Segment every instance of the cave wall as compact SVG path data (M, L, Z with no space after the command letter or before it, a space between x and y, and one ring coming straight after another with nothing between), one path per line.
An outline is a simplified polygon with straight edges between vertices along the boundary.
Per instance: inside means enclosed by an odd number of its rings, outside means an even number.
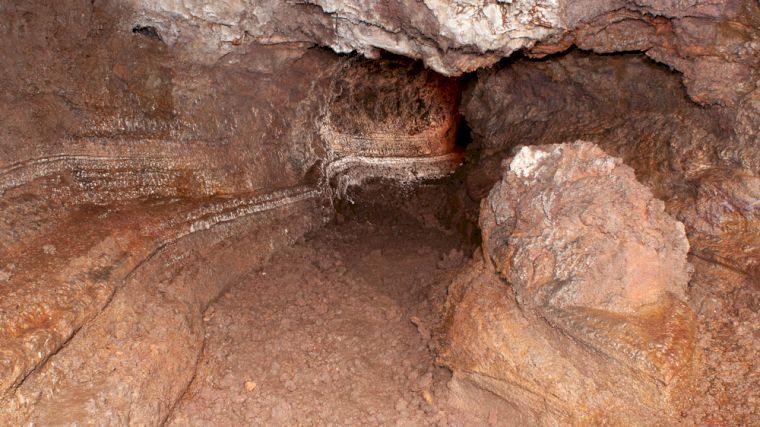
M316 125L332 86L330 75L342 65L331 53L299 44L254 48L212 66L181 62L149 28L136 31L122 21L126 11L120 2L61 1L2 4L4 29L0 50L3 59L0 155L0 372L0 418L9 424L91 422L160 424L189 382L204 338L199 318L208 303L248 271L264 262L274 249L290 243L329 218L326 194L316 187L318 176L306 171L326 153Z
M133 10L122 1L3 2L2 6L0 138L0 418L14 424L76 422L160 424L189 384L203 343L202 314L208 304L245 274L265 262L275 250L294 241L333 217L332 199L341 183L347 188L379 173L403 182L449 174L461 161L461 155L452 151L457 122L458 83L401 57L386 61L383 72L363 58L338 55L310 43L288 42L275 45L251 45L209 63L179 54L153 27L136 25ZM403 94L387 91L379 99L366 96L367 89L384 85L408 87ZM413 149L395 140L416 141ZM382 125L367 133L368 122Z
M194 199L246 194L251 196L308 183L307 172L326 153L315 123L325 107L321 101L331 89L331 74L342 65L327 52L302 45L253 48L243 55L233 55L213 67L179 61L153 33L124 31L123 7L116 3L69 2L27 2L3 8L9 24L2 45L5 71L2 76L3 96L0 190L5 211L0 251L9 250L8 245L40 234L57 217L84 204L115 205L153 198Z
M680 209L696 197L683 189L731 175L743 182L739 197L727 202L739 217L737 229L748 227L757 213L748 200L754 197L760 160L756 148L760 118L758 79L760 4L751 0L671 2L663 1L614 0L601 2L489 1L428 1L352 2L312 1L293 4L241 0L210 8L191 0L179 2L146 2L134 1L132 21L154 27L178 55L207 63L252 44L307 41L330 47L337 52L358 52L375 59L385 51L423 60L427 66L449 76L477 70L479 83L463 103L463 112L470 115L476 139L480 133L489 145L517 143L504 141L524 131L525 140L537 137L540 143L553 143L581 138L603 142L605 149L632 165L642 181L652 186L657 197L669 199L671 212L690 225L701 222ZM542 62L502 60L519 50L525 58L546 59ZM737 263L743 271L753 268L752 253ZM483 181L477 200L497 176L470 179ZM605 59L582 55L579 51L622 56ZM712 245L711 253L725 252L715 257L730 261L727 252ZM718 219L711 222L713 231L725 225ZM750 249L752 242L743 242L741 248Z
M203 61L211 61L248 43L279 43L285 41L312 41L340 52L356 51L373 58L382 50L424 60L427 65L443 74L456 75L490 65L521 49L536 57L562 51L573 45L599 53L638 51L681 72L691 98L702 104L740 105L748 94L756 90L758 55L758 3L752 0L692 0L684 2L653 0L553 1L426 0L422 2L401 0L377 2L315 0L295 3L236 0L213 6L192 0L174 1L134 1L134 21L146 25L155 25L170 44Z
M524 424L552 425L579 422L643 425L686 423L740 425L751 423L758 406L744 391L757 381L757 365L752 354L756 339L747 332L757 324L758 245L760 185L758 174L757 127L747 127L743 105L697 105L680 76L640 54L594 55L576 50L539 59L525 58L504 61L492 69L479 71L465 91L461 110L471 130L474 143L467 150L466 192L471 200L479 201L484 252L451 284L446 323L441 329L439 360L454 371L453 389L461 407L474 407L494 394L501 396L503 415ZM609 162L582 164L592 157L579 151L569 157L579 164L565 169L552 165L557 152L577 150L577 144L550 145L587 139L632 168L636 178L664 204L635 221L635 228L650 236L662 235L646 223L659 215L679 222L688 238L688 273L679 280L656 274L669 285L680 284L686 291L671 308L612 316L607 308L587 311L583 295L606 296L606 286L627 277L639 287L652 282L648 275L662 265L666 270L683 261L683 254L629 268L616 268L614 260L633 239L616 237L625 221L611 219L641 210L629 207L627 196L614 196L605 203L606 193L617 188L617 181L592 183L596 168ZM662 351L651 366L676 368L654 383L615 365L646 355L654 347ZM594 250L603 250L604 279L595 280L584 290L564 291L578 285L580 278L565 276L581 265L582 274L594 274ZM584 244L597 225L614 224L591 244ZM599 392L585 397L574 394L577 386L579 391L600 387ZM603 392L605 378L613 378L614 393ZM647 247L659 251L668 246L647 240ZM592 373L573 373L578 366L591 367ZM591 185L591 200L581 195L586 185ZM627 262L641 262L640 255L628 254ZM573 254L564 265L561 260L566 249ZM597 207L605 220L593 220ZM553 239L569 239L552 248ZM565 295L581 300L566 304ZM577 342L587 343L574 354ZM657 298L658 304L666 304L669 298ZM666 336L667 345L654 344ZM611 241L615 249L601 249ZM581 355L591 347L594 355ZM626 305L618 300L616 310ZM628 356L612 355L619 350Z
M324 155L314 124L323 107L317 100L326 97L331 87L330 76L342 65L327 52L301 44L254 48L245 54L233 55L211 67L180 61L157 36L124 30L119 4L94 7L89 2L47 3L17 5L5 11L13 24L3 42L6 72L3 77L5 104L2 166L22 167L20 163L64 156L110 156L136 162L152 160L155 168L177 170L172 177L155 177L161 182L131 195L159 195L158 191L174 191L164 195L197 196L249 191L268 186L281 187L296 184L317 158ZM187 165L180 167L178 156L185 156ZM182 178L195 182L182 186Z
M745 368L748 355L714 338L720 315L702 310L703 305L734 304L742 329L738 341L751 336L753 299L744 295L758 276L758 234L760 94L758 80L758 3L753 1L519 1L263 2L240 0L211 5L193 1L87 1L0 3L0 57L0 333L0 414L14 423L60 421L59 407L69 407L66 421L89 420L161 424L188 384L202 344L201 312L231 283L266 260L274 249L291 243L332 216L332 198L380 198L388 186L375 186L377 177L403 183L450 175L464 159L454 145L460 110L467 120L474 138L456 178L465 182L467 195L441 196L458 191L452 182L422 195L437 215L457 202L471 217L521 146L589 140L634 169L635 175L685 227L696 272L688 294L700 334L693 361L719 359L711 345ZM449 307L477 323L489 315L470 316L495 301L517 314L519 307L484 261L471 274L486 275L486 293L465 294L466 280L453 287L454 305L466 299L472 306ZM618 377L642 387L643 408L629 415L640 419L664 406L674 418L678 410L657 400L659 385L620 374L631 367L611 366L580 344L560 365L588 359L610 374L598 390L609 391ZM702 373L703 413L715 408L720 398L732 401L739 421L752 411L752 401L720 390L742 390L737 374ZM538 322L533 327L553 346L559 332ZM462 81L451 76L475 71L458 109ZM426 217L434 227L454 214ZM426 67L383 51L423 60ZM521 49L521 59L502 59ZM461 333L464 348L474 335ZM489 343L504 346L503 336ZM413 193L400 193L391 204Z
M342 176L342 187L358 183L369 174L393 174L402 181L449 173L460 160L451 154L456 126L459 88L455 80L445 78L401 58L384 62L385 71L357 57L339 57L312 44L291 42L274 45L249 45L209 64L181 55L171 49L153 27L134 26L133 11L120 2L69 1L57 3L31 2L3 6L5 36L1 43L4 70L0 79L4 97L0 113L0 204L6 213L0 226L0 254L9 252L14 244L43 234L61 215L85 205L116 206L152 199L254 198L300 186L319 187L322 181ZM406 93L372 92L370 88L407 86ZM414 157L436 157L423 166ZM388 94L373 99L373 93Z
M465 91L462 112L471 128L475 146L471 149L467 188L469 196L476 201L482 199L501 176L503 159L512 157L519 146L562 142L583 139L597 143L608 153L621 158L636 171L637 178L651 188L656 197L665 201L670 213L686 224L693 252L751 274L756 274L758 253L755 245L756 233L748 232L756 227L759 212L753 201L760 197L758 174L759 151L756 146L758 128L746 130L737 107L699 106L691 100L677 75L639 54L595 55L574 51L550 59L534 60L526 58L507 63L501 67L479 72L477 80Z
M721 164L742 167L741 161L734 160L734 152L755 153L731 138L731 111L717 107L707 108L699 106L689 100L677 75L638 54L599 56L576 51L546 60L519 59L500 68L480 72L476 83L466 92L462 110L472 131L474 140L482 147L478 159L484 166L491 165L490 176L471 176L473 196L483 195L499 177L498 164L502 158L511 156L514 149L521 145L542 144L581 139L599 141L607 152L622 158L637 171L637 177L653 188L660 199L672 194L672 182L695 176L702 170Z

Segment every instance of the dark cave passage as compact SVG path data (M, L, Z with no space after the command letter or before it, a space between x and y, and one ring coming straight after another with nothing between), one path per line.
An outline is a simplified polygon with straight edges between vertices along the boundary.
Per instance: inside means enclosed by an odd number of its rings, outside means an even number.
M441 323L437 312L445 302L446 286L469 255L456 232L422 222L408 213L390 207L368 206L356 201L351 212L340 214L340 219L311 234L239 282L207 309L204 315L207 337L196 378L172 415L168 425L291 424L394 424L426 425L446 420L476 423L478 419L454 412L441 400L445 394L445 385L450 376L447 370L435 367L431 332Z
M0 425L578 425L753 425L758 414L760 297L760 172L757 30L760 19L756 2L690 7L653 2L621 9L575 10L572 3L526 11L523 3L488 2L450 11L447 4L378 3L369 17L351 0L328 7L288 3L203 5L197 2L119 2L76 0L1 5L0 141ZM517 18L527 13L542 15L541 26Z

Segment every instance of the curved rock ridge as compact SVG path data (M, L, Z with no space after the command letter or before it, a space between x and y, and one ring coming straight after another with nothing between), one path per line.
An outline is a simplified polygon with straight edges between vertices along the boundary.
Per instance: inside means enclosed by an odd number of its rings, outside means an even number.
M406 183L449 175L462 161L452 141L457 125L458 83L400 58L376 77L366 59L344 57L300 43L248 47L212 67L183 60L147 28L119 28L126 10L121 2L48 2L34 0L2 8L9 21L9 36L0 39L0 54L9 61L1 76L0 153L0 421L14 425L75 423L160 425L190 382L203 341L202 312L209 303L244 274L262 264L273 251L296 240L331 217L333 198L373 175ZM372 87L372 80L409 86L404 94L388 91L376 100L351 97L351 102L385 126L365 135L354 132L347 104L340 105L338 89ZM340 145L319 133L329 117L343 134L362 137L362 145ZM419 138L412 150L396 141ZM425 111L430 120L416 120Z
M635 425L653 425L678 419L677 404L687 390L694 364L695 317L684 295L691 270L686 258L689 247L683 225L665 213L664 205L636 180L632 170L591 143L579 141L567 144L522 147L509 163L501 179L481 205L480 225L483 233L483 259L474 263L451 285L441 362L454 371L455 381L468 381L505 399L524 420L543 425L584 422Z
M0 418L13 425L43 425L60 424L161 425L191 381L204 343L203 313L210 302L252 269L262 265L275 249L289 244L324 221L326 212L314 196L285 203L213 224L209 222L197 232L138 257L139 253L131 254L137 263L129 261L125 276L120 269L110 276L100 276L101 285L115 282L116 286L97 314L91 312L99 307L86 307L90 312L83 324L55 350L43 364L17 382L0 404ZM144 248L153 243L150 239L134 240ZM157 212L143 211L148 220L156 220ZM166 206L165 214L178 214L176 207ZM51 325L40 325L37 336ZM54 305L51 314L57 316Z
M735 104L756 87L759 46L758 40L759 6L754 0L717 1L713 0L692 0L687 2L626 0L582 1L556 0L396 0L392 1L314 0L293 3L238 0L212 4L195 0L132 0L135 13L132 24L154 26L169 45L188 47L185 51L199 61L212 62L248 42L279 43L286 41L306 41L330 47L338 53L359 52L369 57L377 57L380 50L424 60L428 66L445 75L458 75L491 65L521 49L533 56L543 56L565 50L573 45L600 53L639 51L683 73L691 97L699 103Z

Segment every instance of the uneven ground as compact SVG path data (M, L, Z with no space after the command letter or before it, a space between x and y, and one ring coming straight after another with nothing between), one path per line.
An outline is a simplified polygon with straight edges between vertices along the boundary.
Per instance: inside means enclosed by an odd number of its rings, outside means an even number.
M754 0L591 0L395 0L391 2L304 0L294 2L167 0L0 1L0 324L0 426L206 424L486 424L461 418L451 407L474 412L496 425L540 425L543 413L556 412L563 424L760 426L760 3ZM659 238L647 215L625 207L605 183L587 189L598 214L558 184L522 187L525 203L513 210L514 197L488 198L521 146L563 143L586 140L624 162L685 229L694 275L677 279L678 310L655 311L639 300L674 286L651 265L684 273L684 255L650 263L619 251L631 238L585 232L617 217L652 250L685 241ZM586 238L586 245L550 244L548 254L571 248L570 261L590 252L603 273L579 289L589 301L526 305L525 276L548 292L572 284L560 278L544 252L499 278L487 271L473 235L484 235L484 258L530 260L519 251L534 234L568 229ZM318 231L333 214L361 195L378 209ZM465 365L446 364L446 331L467 324L451 354L475 353ZM502 213L497 218L530 218L520 224L502 220L498 227L479 227L480 202ZM449 283L446 308L459 310L461 322L440 322L438 311ZM626 298L595 300L620 279ZM501 382L477 366L502 375L494 360L516 375ZM555 193L567 199L557 215L547 215ZM683 384L670 376L693 355ZM501 322L504 332L526 331L525 335L481 334ZM466 290L473 305L460 307L453 296ZM669 313L683 315L681 323L648 318ZM405 191L374 191L389 182L399 184ZM468 386L458 380L469 374L480 375ZM541 211L526 195L541 195ZM453 373L434 368L433 356ZM540 355L565 365L542 364ZM521 342L541 344L520 352ZM663 389L687 384L677 393Z
M444 402L446 371L435 367L428 345L436 311L444 301L446 287L464 259L459 236L422 225L410 217L394 218L384 212L334 223L307 237L305 241L278 253L265 268L253 273L226 293L205 312L206 342L195 380L170 419L169 425L430 425L463 422Z
M194 380L169 419L168 425L477 425L481 423L512 425L492 410L488 421L465 416L450 404L446 384L451 374L434 366L429 337L437 323L447 286L464 264L469 252L458 234L422 224L407 214L391 211L367 212L329 224L293 246L278 252L265 267L248 275L209 307L204 316L206 341ZM759 350L757 324L760 290L745 276L692 257L696 272L690 284L689 296L699 321L699 351L705 363L701 365L696 394L681 415L688 424L717 426L756 425L760 379L752 361ZM489 409L468 408L482 415L489 415Z

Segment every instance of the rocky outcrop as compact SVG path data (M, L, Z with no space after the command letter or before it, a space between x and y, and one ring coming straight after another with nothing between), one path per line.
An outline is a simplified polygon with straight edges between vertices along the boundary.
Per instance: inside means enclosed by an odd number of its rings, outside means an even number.
M305 197L300 200L273 206L268 210L242 216L230 221L218 223L158 248L148 255L134 256L136 263L121 262L129 269L103 258L104 267L94 272L71 269L63 278L73 281L88 273L101 286L116 287L101 304L83 307L90 312L65 342L46 341L59 347L39 347L47 333L54 336L53 324L34 325L35 348L47 360L18 380L0 403L0 418L12 425L97 424L122 425L132 424L155 425L162 424L191 381L204 344L203 313L208 304L252 269L261 266L276 249L289 244L323 222L326 214L315 197ZM56 282L50 282L59 291L59 296L43 295L42 302L51 308L42 315L50 319L71 316L77 312L61 304L62 296L67 296ZM40 361L23 354L15 354L2 362ZM145 220L154 220L157 212L146 210ZM155 244L151 239L136 240L144 246ZM175 206L165 212L176 215L182 211ZM139 220L138 216L124 215L124 219ZM4 356L16 347L4 347Z
M674 422L679 416L676 403L691 378L696 325L685 294L690 272L686 259L688 247L683 225L666 215L663 204L636 180L631 169L589 142L571 144L524 147L515 155L500 181L482 203L480 224L483 234L483 260L475 262L450 288L446 330L440 361L454 371L455 381L466 381L505 399L522 419L543 425L570 423L649 425Z
M573 52L549 61L520 60L503 68L479 72L477 83L464 94L463 112L481 150L473 153L467 180L468 193L475 201L483 198L500 176L500 159L513 155L515 147L525 144L544 144L579 138L595 142L607 152L620 158L635 170L637 178L651 189L656 196L666 202L666 210L685 224L693 252L718 262L727 263L745 272L752 271L758 233L749 225L757 215L751 201L758 198L754 183L758 170L756 141L760 127L754 126L757 117L753 91L740 107L700 107L689 100L676 75L638 55L602 56Z
M202 62L212 62L248 43L280 43L284 41L307 41L330 47L341 53L356 51L375 58L381 50L424 60L427 65L443 74L456 75L493 64L516 51L523 50L533 57L563 51L572 45L600 53L642 51L652 58L682 72L691 97L701 103L736 104L756 86L758 58L758 3L751 0L722 1L696 0L688 2L625 0L585 1L441 0L373 2L314 0L292 3L237 0L215 5L193 0L173 1L155 1L133 0L134 14L132 25L154 26L160 36L171 45L188 48L184 51Z
M672 296L682 301L689 276L685 257L689 248L683 226L665 213L663 202L653 198L651 192L636 181L633 170L587 141L564 145L522 147L511 161L508 171L481 205L481 224L484 251L496 270L512 285L520 303L528 307L553 306L559 308L580 307L628 315Z
M677 402L690 378L694 325L685 290L688 275L684 231L663 209L683 222L699 272L696 282L703 354L714 345L747 373L757 372L749 354L758 309L751 291L758 275L759 128L760 6L753 0L510 1L486 0L368 2L317 0L298 2L159 0L50 2L34 0L1 5L0 142L0 419L13 424L75 422L161 424L189 382L204 338L199 313L232 282L331 215L334 197L350 197L350 188L378 178L404 184L449 175L464 158L455 146L462 83L386 51L417 59L448 76L477 70L461 106L474 133L466 180L471 204L487 197L482 204L483 253L452 287L442 362L453 368L459 390L485 389L509 401L508 412L524 422L671 423L678 417ZM710 352L702 391L713 401L699 411L736 401L744 420L753 415L753 400L736 398L737 390L750 390L739 374L717 375L720 357ZM735 346L711 322L730 328L721 312L738 317ZM542 146L581 138L593 141L633 169L640 184L627 167L588 144ZM443 197L430 192L429 209L440 215ZM519 50L525 58L496 64ZM505 175L502 160L517 154ZM381 199L384 187L363 197Z

